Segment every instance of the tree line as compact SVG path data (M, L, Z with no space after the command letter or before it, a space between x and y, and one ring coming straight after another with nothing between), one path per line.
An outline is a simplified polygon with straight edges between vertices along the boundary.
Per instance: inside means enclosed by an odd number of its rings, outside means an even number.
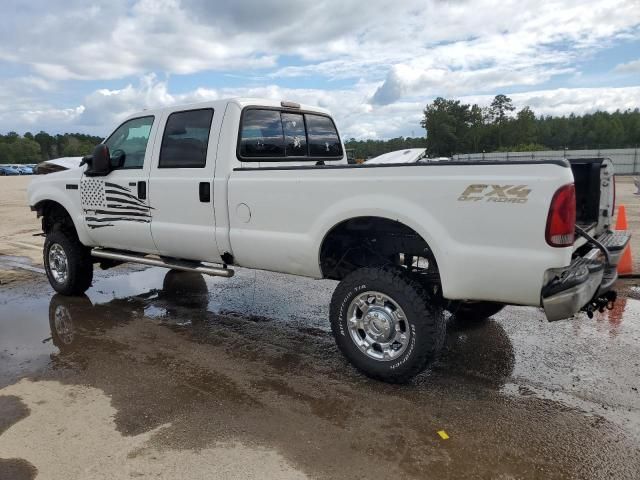
M512 101L508 96L500 94L496 96L488 107L483 108L475 104L471 105L462 103L458 100L437 98L424 109L421 126L426 129L426 147L430 155L450 155L462 153L473 153L497 151L525 151L566 149L593 149L637 147L640 143L640 109L613 112L599 111L582 115L554 116L537 116L531 108L526 106L516 112Z
M104 139L100 137L77 133L72 133L52 135L42 131L34 135L30 131L21 136L15 132L10 132L5 135L0 135L0 163L21 164L30 164L54 158L73 156L84 156L91 152L95 146Z
M566 149L634 148L640 146L640 109L613 112L599 111L582 115L555 116L537 116L528 105L517 111L508 95L499 94L495 97L489 106L481 107L476 104L466 104L454 99L437 98L424 109L421 126L426 129L426 137L401 137L385 140L357 140L352 138L345 142L346 148L353 151L355 158L364 159L391 151L410 148L426 148L430 156L450 156L456 154L502 151L532 151Z

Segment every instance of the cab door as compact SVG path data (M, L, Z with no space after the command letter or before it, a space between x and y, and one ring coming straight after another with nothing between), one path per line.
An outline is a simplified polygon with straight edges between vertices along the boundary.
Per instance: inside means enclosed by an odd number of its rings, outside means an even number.
M151 230L159 255L199 261L219 262L220 258L215 239L215 221L213 201L213 180L217 149L217 135L210 133L219 131L220 115L216 115L213 108L198 108L200 109L168 111L162 120L161 134L153 155L153 167L151 171L149 186L149 196L154 209L151 222Z
M124 157L123 163L105 176L83 176L80 185L81 203L84 221L90 236L97 246L146 253L156 253L156 247L151 234L151 220L153 210L149 204L148 189L148 181L152 152L153 139L157 130L157 123L153 115L126 120L104 143L109 147L111 157Z

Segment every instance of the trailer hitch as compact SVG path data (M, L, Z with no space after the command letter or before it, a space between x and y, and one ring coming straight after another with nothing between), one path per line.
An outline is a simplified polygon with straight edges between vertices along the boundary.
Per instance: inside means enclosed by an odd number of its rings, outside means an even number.
M612 290L605 293L598 297L593 299L584 306L583 306L581 310L587 313L588 318L593 318L595 310L602 313L606 310L612 310L614 306L615 301L617 297L617 293Z

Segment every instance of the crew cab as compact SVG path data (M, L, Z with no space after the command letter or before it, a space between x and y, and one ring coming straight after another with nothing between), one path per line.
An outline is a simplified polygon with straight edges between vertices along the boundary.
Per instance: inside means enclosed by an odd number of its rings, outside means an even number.
M628 233L610 231L615 199L613 165L606 159L529 161L442 161L405 164L349 164L336 125L327 111L316 107L269 100L231 99L193 105L146 110L125 120L88 157L51 162L31 183L27 194L31 206L43 220L45 269L53 289L65 295L79 295L91 287L94 263L105 269L127 261L230 278L236 266L339 281L331 300L330 323L339 348L356 367L371 377L394 382L405 382L432 362L442 345L446 327L446 311L464 321L481 321L509 304L543 307L549 321L569 318L581 310L601 309L612 302L617 263L629 239Z

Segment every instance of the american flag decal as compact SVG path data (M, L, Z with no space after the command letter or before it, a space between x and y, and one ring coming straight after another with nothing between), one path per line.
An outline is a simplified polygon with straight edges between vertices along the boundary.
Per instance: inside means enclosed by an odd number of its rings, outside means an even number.
M83 179L81 183L81 200L87 226L92 229L112 226L117 222L128 222L151 223L151 207L137 197L129 188L113 183L97 179Z

